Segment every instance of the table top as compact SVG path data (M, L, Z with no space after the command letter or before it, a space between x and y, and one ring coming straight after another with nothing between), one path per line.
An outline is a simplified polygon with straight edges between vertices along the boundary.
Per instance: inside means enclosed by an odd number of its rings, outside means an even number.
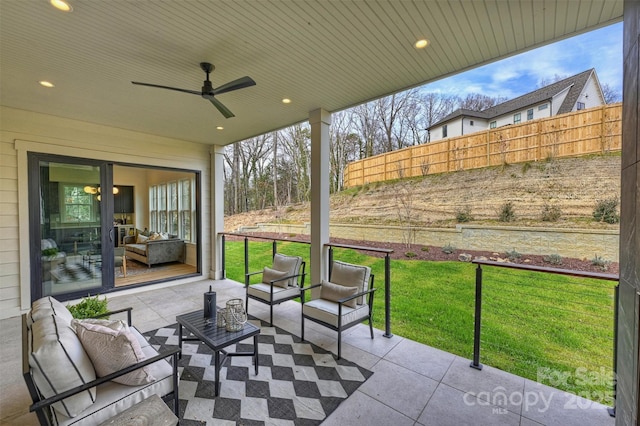
M233 332L227 331L225 327L217 327L215 319L211 322L206 321L203 310L197 311L177 316L176 321L214 350L219 350L232 344L237 343L249 337L251 337L260 333L260 328L248 322L244 326L242 330Z

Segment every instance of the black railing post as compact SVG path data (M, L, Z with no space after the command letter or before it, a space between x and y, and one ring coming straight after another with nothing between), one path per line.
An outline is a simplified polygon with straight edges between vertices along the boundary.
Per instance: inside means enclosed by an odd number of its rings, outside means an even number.
M245 273L245 277L249 272L249 254L248 241L248 237L245 237L244 242L244 253Z
M471 367L478 370L482 370L483 366L479 363L480 357L480 342L481 320L482 285L482 271L481 266L479 263L476 270L475 314L474 341L474 345L473 360L470 366Z
M226 252L225 254L226 248L226 239L224 233L221 238L221 242L222 246L221 251L221 258L222 274L222 278L226 280Z
M332 268L334 255L333 250L333 246L329 246L329 269L328 271L329 275L326 280L330 279L331 275Z
M278 241L274 240L272 242L272 258L274 258L277 252L277 242Z
M611 417L615 417L616 411L617 385L617 354L618 332L618 314L619 292L619 284L614 287L614 328L613 351L613 406L607 409Z
M388 252L385 257L385 332L384 337L390 338L393 336L391 332L391 316L390 309L391 305L390 284L390 256Z

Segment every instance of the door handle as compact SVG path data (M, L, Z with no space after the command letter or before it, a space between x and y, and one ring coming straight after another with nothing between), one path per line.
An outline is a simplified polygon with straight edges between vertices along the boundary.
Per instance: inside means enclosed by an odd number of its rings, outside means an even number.
M113 228L111 230L110 228L109 235L110 242L113 242L114 241L113 238L114 233Z

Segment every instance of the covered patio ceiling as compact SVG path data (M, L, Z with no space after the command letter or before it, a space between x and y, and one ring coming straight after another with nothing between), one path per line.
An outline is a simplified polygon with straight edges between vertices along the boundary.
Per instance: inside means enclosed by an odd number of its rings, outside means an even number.
M495 0L367 1L357 0L307 1L297 0L191 1L114 1L68 0L74 11L65 13L55 9L45 0L1 0L0 5L0 105L9 107L206 144L225 145L307 120L311 111L320 108L333 112L444 77L555 41L622 20L623 0L523 0L519 1ZM248 74L258 85L217 96L237 117L226 120L209 102L197 96L130 84L133 80L200 91L204 75L198 64L205 61L216 65L211 77L215 87ZM417 39L429 39L429 46L421 51L413 46ZM47 90L37 83L49 79L56 87ZM288 105L282 103L283 97L292 99Z

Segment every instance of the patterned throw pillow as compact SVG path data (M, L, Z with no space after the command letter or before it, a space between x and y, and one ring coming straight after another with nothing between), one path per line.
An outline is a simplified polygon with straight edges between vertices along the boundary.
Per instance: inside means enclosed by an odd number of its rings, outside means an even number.
M150 237L145 236L141 234L139 234L137 235L136 244L146 244L146 243L149 238Z
M98 377L102 377L146 359L139 342L123 321L103 320L80 321L74 320L73 325L82 344L93 364ZM144 367L112 380L125 385L136 386L153 382L155 378L151 376L148 367Z

